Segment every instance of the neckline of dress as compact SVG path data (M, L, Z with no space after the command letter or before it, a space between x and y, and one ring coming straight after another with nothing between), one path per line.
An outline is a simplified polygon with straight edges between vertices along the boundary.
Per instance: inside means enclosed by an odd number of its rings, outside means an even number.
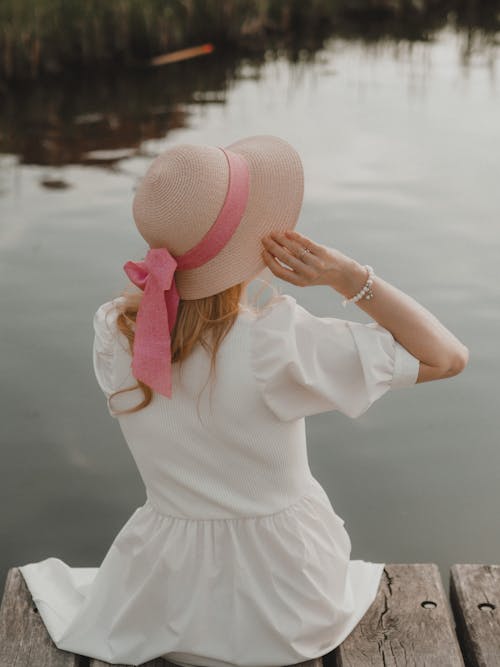
M257 314L253 308L244 304L240 303L239 304L238 303L239 307L238 317L253 317Z
M258 318L262 315L268 312L269 309L274 307L281 299L294 298L284 293L280 293L278 296L278 300L264 306L263 306L261 310L258 310L251 306L243 303L239 302L239 310L238 314L237 319L247 319L254 320Z

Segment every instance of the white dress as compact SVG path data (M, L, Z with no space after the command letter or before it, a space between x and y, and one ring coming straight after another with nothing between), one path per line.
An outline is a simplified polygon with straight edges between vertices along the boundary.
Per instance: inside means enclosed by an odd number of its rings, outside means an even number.
M420 362L376 322L365 323L312 315L289 295L281 294L259 313L245 306L218 351L215 383L208 379L210 356L200 344L186 360L180 374L177 364L172 365L173 398L154 393L152 403L141 411L117 418L145 486L145 501L122 526L99 567L72 567L55 556L19 567L54 643L61 649L110 662L137 665L161 655L174 664L213 667L280 667L323 655L341 643L361 619L375 598L384 564L350 559L351 543L342 518L336 514L325 491L312 474L308 463L304 416L336 410L354 419L389 390L415 384ZM107 398L113 390L134 385L126 339L116 328L117 298L100 306L94 317L94 367L98 383ZM132 407L143 395L137 389L113 400L113 407Z

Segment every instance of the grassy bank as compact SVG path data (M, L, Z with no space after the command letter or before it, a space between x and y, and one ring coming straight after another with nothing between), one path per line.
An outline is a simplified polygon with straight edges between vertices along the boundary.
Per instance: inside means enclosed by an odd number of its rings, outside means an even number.
M363 34L382 22L387 26L386 32L399 36L408 32L416 37L441 26L453 12L458 24L496 30L500 11L500 0L485 3L479 0L180 0L1 0L0 5L0 79L7 80L34 78L52 73L77 72L81 68L139 66L152 56L175 49L207 41L215 44L217 48L265 49L271 40L317 42L329 33L346 31Z

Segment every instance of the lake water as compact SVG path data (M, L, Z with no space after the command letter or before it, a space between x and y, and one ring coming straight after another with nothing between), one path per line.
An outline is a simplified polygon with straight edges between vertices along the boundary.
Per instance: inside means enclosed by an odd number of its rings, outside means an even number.
M432 311L470 350L470 363L461 375L388 393L356 421L334 411L306 419L310 464L345 523L352 540L352 557L379 562L438 562L447 586L449 565L458 562L499 562L500 450L497 426L500 322L499 240L500 98L496 50L467 47L467 37L445 30L429 43L367 45L359 41L331 40L312 62L270 58L259 64L244 61L223 66L212 56L143 76L30 87L22 99L10 97L4 108L0 162L1 399L2 417L1 516L0 520L2 581L8 567L56 556L75 566L98 566L122 524L145 499L144 488L116 421L110 418L92 371L93 312L128 282L121 268L126 260L142 258L146 249L133 224L131 209L134 185L157 153L179 141L225 144L251 134L278 134L292 143L302 155L306 178L305 200L297 230L364 263ZM273 282L317 315L371 321L358 307L341 308L341 297L328 288L299 288L273 278ZM67 187L49 187L59 178Z

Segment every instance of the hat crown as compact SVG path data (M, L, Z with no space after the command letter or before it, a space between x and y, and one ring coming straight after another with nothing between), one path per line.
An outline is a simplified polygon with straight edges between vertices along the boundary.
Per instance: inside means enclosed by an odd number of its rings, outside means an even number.
M228 151L244 160L248 169L248 196L243 216L228 242L207 262L192 268L184 268L175 272L175 280L181 300L205 298L256 275L267 267L262 254L262 237L272 231L291 229L296 225L302 203L304 184L303 168L299 154L286 140L272 135L254 135L237 140L223 148L209 145L178 144L165 150L155 158L138 184L133 202L133 215L138 231L152 249L165 248L175 257L184 255L196 247L213 226L224 206L229 187L230 170Z
M151 248L167 247L173 255L181 255L198 243L215 221L224 202L229 182L229 169L223 151L213 146L185 144L178 144L160 153L152 162L136 189L132 207L134 220L140 233Z

